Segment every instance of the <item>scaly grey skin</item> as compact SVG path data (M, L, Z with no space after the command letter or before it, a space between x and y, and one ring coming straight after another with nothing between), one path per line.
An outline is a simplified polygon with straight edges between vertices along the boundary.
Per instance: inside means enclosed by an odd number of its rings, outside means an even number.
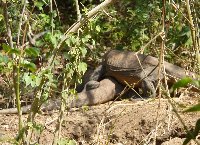
M143 92L142 96L146 96L149 91L152 93L152 96L155 96L156 94L155 86L158 81L158 75L159 67L158 69L159 60L156 58L151 56L128 51L127 51L112 50L105 54L102 64L96 69L92 75L91 74L90 80L98 81L105 77L109 76L114 78L121 83L125 85L127 84L132 85L137 88L142 88ZM196 76L197 76L195 73L191 72L187 75L186 74L184 69L182 68L167 62L164 62L164 64L167 76L169 77L168 82L170 82L174 83L175 79L180 79L187 76L191 77ZM163 73L162 72L160 78L163 79L164 77ZM193 89L196 90L196 88Z
M85 89L81 92L76 95L78 96L70 97L69 98L67 104L67 106L72 108L75 107L80 107L86 105L88 106L100 104L107 102L115 98L113 97L120 93L123 89L122 85L118 83L115 79L111 78L107 78L105 79L104 79L99 82L95 82L97 88L93 89L90 88L91 82L87 82L89 83L89 86L87 86L88 84L85 85ZM54 109L56 109L60 107L60 100L58 99L56 100L51 100L46 104L45 104L41 107L41 111L50 111ZM17 108L8 108L10 109L6 109L0 110L0 114L16 114L17 112ZM31 107L31 105L27 105L29 106L23 106L21 109L23 114L24 113L28 113ZM93 81L92 84L94 83Z

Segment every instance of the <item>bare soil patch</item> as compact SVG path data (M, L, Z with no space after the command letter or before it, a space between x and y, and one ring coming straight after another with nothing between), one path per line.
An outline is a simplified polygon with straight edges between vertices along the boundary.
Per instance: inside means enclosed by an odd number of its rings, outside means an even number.
M167 145L169 144L178 145L182 144L186 136L183 126L175 114L172 108L167 99L150 99L143 101L129 101L127 100L112 102L95 106L88 107L88 109L72 109L68 112L66 112L63 123L62 128L62 137L71 139L75 140L77 144L82 145L97 144L106 145L104 144L119 145L126 145L151 144L155 141L157 145ZM56 127L56 120L58 116L58 111L54 111L47 114L37 115L36 120L41 124L45 125L45 129L38 137L36 134L34 139L39 141L39 144L51 144L53 140L53 134ZM200 113L181 113L180 111L181 109L178 104L187 105L187 106L198 103L199 99L198 93L195 95L190 95L190 97L186 96L174 99L176 103L176 105L181 117L184 121L185 125L190 129L194 127L196 122L200 117ZM17 115L0 115L0 139L12 138L16 136L18 125L18 119ZM1 144L10 144L5 141ZM25 121L27 115L23 115ZM192 141L191 144L195 144Z

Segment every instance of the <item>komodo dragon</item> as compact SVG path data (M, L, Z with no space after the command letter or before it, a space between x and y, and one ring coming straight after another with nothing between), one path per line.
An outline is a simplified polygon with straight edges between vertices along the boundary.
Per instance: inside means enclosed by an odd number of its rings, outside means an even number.
M93 88L89 90L85 89L80 93L78 93L78 99L73 101L70 106L73 107L79 107L85 105L93 105L103 103L109 101L113 99L115 95L122 91L123 87L118 82L125 84L134 85L134 87L140 87L145 90L143 95L147 95L147 91L150 91L154 95L156 94L155 85L158 79L158 64L159 62L157 58L148 55L138 54L134 52L126 51L112 50L105 54L102 63L94 72L91 76L89 80L90 80L86 85L90 86L87 88ZM197 75L192 72L188 72L188 75L185 74L185 70L182 68L167 62L164 62L166 73L169 77L169 81L174 82L175 79L178 78L180 79L186 76L192 77ZM59 100L53 103L49 103L47 106L43 106L41 110L51 110L57 106L59 106L54 104L61 104ZM0 114L4 113L17 113L17 108L6 109L0 110ZM25 107L21 110L25 113L30 109L30 105ZM160 78L163 79L165 75L161 74ZM99 85L96 85L99 80Z
M123 84L127 85L128 84L137 88L139 87L143 89L143 94L141 94L145 97L147 97L143 95L148 95L149 90L152 94L152 96L155 96L156 94L155 86L158 81L159 78L158 73L159 69L158 65L159 61L157 58L147 55L141 54L135 52L127 51L112 50L105 54L105 55L101 65L97 68L91 76L90 79L96 81L100 80L104 77L108 76L113 77L118 81ZM197 76L195 73L191 72L187 72L188 74L186 75L185 71L184 69L180 67L167 62L164 62L165 70L168 77L168 82L174 83L176 79L180 79L184 77L188 76L192 78L192 77ZM164 76L163 71L160 76L160 79L163 80ZM199 89L195 87L191 87L196 91L199 91Z

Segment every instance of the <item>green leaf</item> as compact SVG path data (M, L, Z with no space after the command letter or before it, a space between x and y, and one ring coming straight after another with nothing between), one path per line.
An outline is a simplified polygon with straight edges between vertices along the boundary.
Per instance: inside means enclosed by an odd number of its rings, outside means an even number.
M35 78L35 82L36 86L39 86L41 82L42 78L38 76Z
M7 53L10 54L16 54L18 57L20 54L20 50L16 48L12 49Z
M25 53L29 56L38 57L40 53L40 49L35 47L33 47L25 49Z
M2 45L4 51L7 53L12 49L8 44L7 46L4 42Z
M50 17L47 15L43 13L41 14L39 14L39 15L44 23L49 23L50 21Z
M29 83L31 86L32 87L40 86L36 84L36 82L37 76L33 74L30 74L29 78L30 76L30 82Z
M13 63L14 62L10 61L7 63L7 67L10 69L12 69L13 65Z
M87 69L87 64L83 62L80 62L78 65L78 72L85 73Z
M67 78L71 78L71 80L74 73L74 70L73 70L71 65L70 64L66 64L66 68L67 72L68 72L66 76Z
M54 49L57 45L57 39L56 38L52 36L51 39L50 38L52 45L53 43Z
M48 73L43 75L47 78L48 78L48 79L51 83L53 81L53 77L52 73Z
M96 31L99 32L101 31L101 28L98 24L96 27Z
M52 35L51 33L48 33L45 35L45 39L51 43L54 47L54 49L57 45L57 41L56 36Z
M24 68L28 69L33 72L35 72L37 69L36 65L34 63L30 62L26 62L21 65L24 66Z
M71 45L71 43L70 39L66 39L65 42L67 45L68 46L70 47Z
M7 46L4 42L2 45L4 51L9 54L13 54L20 55L20 50L16 48L11 48L8 44Z
M88 39L84 37L84 38L81 39L83 43L89 42L88 41Z
M0 55L0 63L6 63L4 64L8 63L9 59L8 57L1 54Z
M53 18L56 18L57 17L57 13L56 10L53 10L52 13Z
M193 112L200 111L200 103L198 104L193 106L189 108L182 112Z
M30 85L32 86L30 87L35 87L40 85L41 81L41 77L40 76L27 72L29 73L24 73L24 74L22 78L25 83L26 87Z
M80 47L81 52L83 57L85 57L86 53L87 53L87 49L84 47Z
M36 6L39 10L43 10L42 5L43 7L44 3L43 1L34 1L34 6Z
M31 84L32 80L30 76L29 77L29 73L24 73L23 78L23 79L25 83L26 87Z
M82 42L85 43L89 41L91 37L92 36L88 34L87 36L86 34L86 36L82 38Z
M66 52L64 52L63 55L64 58L68 60L70 60L70 55Z
M178 35L180 36L190 36L190 27L188 26L184 26L186 27L183 27L181 34Z
M183 78L175 83L172 87L173 91L181 87L185 87L186 86L194 80L190 79L192 78L186 77L184 78Z
M71 36L70 38L70 42L71 40L72 44L76 44L78 41L78 37L77 40L75 36Z

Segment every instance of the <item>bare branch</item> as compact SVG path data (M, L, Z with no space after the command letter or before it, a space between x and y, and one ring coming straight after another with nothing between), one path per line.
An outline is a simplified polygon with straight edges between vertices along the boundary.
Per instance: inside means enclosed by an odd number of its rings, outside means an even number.
M119 0L106 0L100 4L87 13L86 16L79 21L78 21L71 26L66 32L64 36L62 37L60 42L55 49L54 48L53 54L49 61L49 66L51 66L51 64L52 64L57 52L60 48L64 41L68 38L68 34L70 33L74 33L78 31L79 28L81 28L81 26L87 22L87 20L91 18L95 15L100 11L102 10L110 4Z
M113 2L115 2L118 0L106 0L94 8L86 14L86 17L85 17L79 21L75 23L76 24L72 26L74 27L70 29L70 30L66 32L66 34L68 33L72 33L77 32L77 31L83 24L85 22L89 19L93 17L95 15L100 11L104 9L106 7Z
M13 39L12 41L13 37L12 39L12 33L11 28L9 23L9 19L7 7L7 3L4 3L2 2L4 13L4 18L6 26L7 31L7 35L9 39L9 44L12 49L13 47Z
M81 19L81 15L79 5L78 0L75 0L76 7L77 15L77 20L80 21Z
M23 18L26 6L27 1L26 0L22 1L24 2L23 7L21 14L21 15L18 28L17 39L17 46L19 47L20 46L19 43L20 39L20 35L22 23Z

